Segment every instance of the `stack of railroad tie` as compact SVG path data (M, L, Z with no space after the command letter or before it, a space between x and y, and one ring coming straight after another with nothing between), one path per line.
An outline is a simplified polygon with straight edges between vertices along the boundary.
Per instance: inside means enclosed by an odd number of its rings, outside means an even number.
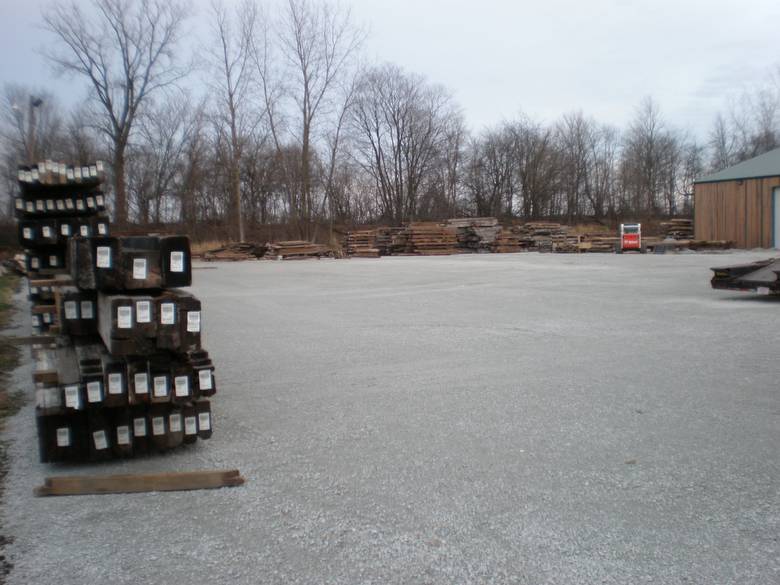
M28 271L36 331L49 334L35 348L36 413L41 461L75 461L108 459L170 449L211 435L210 403L203 399L215 394L214 368L207 352L202 349L200 300L178 288L191 285L191 267L189 239L177 236L110 237L106 220L104 228L91 231L74 230L54 247L47 247L43 256L37 248L29 254ZM29 199L67 197L84 190L84 184L67 182L54 185L26 175L20 179L25 217L20 222L20 235L37 237L37 233L25 233L23 229L41 229L48 224L29 224L42 218L28 214L26 204ZM96 174L89 185L97 194L101 175ZM62 225L68 221L67 212L52 218Z

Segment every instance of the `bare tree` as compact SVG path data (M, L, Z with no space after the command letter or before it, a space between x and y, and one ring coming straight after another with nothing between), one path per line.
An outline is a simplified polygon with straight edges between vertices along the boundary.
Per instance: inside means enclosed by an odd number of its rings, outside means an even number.
M182 22L186 14L183 5L174 0L91 0L89 11L83 10L77 2L59 2L42 14L47 29L59 40L58 50L49 52L48 57L61 71L82 76L88 80L102 111L99 127L110 141L113 167L115 203L115 220L120 226L127 222L127 204L125 180L125 155L135 121L140 109L149 97L179 80L186 71L176 66L175 51Z

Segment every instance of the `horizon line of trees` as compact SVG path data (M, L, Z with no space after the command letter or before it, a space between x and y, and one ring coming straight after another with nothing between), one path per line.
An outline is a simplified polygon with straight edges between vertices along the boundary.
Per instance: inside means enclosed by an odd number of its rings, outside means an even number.
M599 122L580 111L569 112L550 124L522 115L478 132L469 132L461 110L448 89L392 63L366 64L361 51L366 32L354 22L348 8L322 0L289 0L272 12L252 0L245 0L230 10L216 0L209 5L210 37L201 53L182 59L179 40L191 6L187 2L160 0L92 0L88 11L73 3L60 2L42 16L53 40L47 57L61 71L83 79L91 98L68 112L47 91L13 84L5 86L0 113L5 204L1 213L11 217L17 165L31 160L108 161L112 179L107 187L113 218L119 226L175 223L197 236L207 224L222 238L242 240L266 224L286 224L290 236L308 239L323 237L322 226L401 223L461 216L494 216L504 219L614 220L626 217L665 217L689 213L694 179L780 146L780 68L759 88L746 92L717 116L705 143L665 122L658 104L648 96L640 101L631 122L623 129ZM186 75L203 77L204 95L196 99L181 84Z

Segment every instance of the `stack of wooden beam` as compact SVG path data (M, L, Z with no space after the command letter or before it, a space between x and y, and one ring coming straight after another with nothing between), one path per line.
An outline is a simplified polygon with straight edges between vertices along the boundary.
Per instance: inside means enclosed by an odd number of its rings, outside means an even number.
M491 247L491 251L497 253L514 253L523 251L526 249L520 237L510 229L506 228L501 228L500 232L496 236Z
M672 219L666 222L661 222L660 226L664 231L664 235L666 239L683 240L690 240L694 238L693 221L690 219Z
M606 235L605 233L586 233L582 238L581 251L592 253L612 253L616 252L619 242L619 237Z
M266 244L266 256L271 258L284 259L318 258L332 256L332 250L326 246L307 241L296 240L294 241L285 241Z
M238 243L231 243L204 251L200 257L203 261L240 261L256 259L263 256L265 252L265 247L248 242L242 242Z
M379 237L379 232L381 228L375 229L367 229L347 232L344 242L344 248L348 256L367 257L380 257L380 249L377 241Z
M456 235L456 229L451 227L447 227L435 222L412 222L408 228L408 239L409 251L417 255L448 255L458 253L458 243Z
M445 225L456 229L456 235L459 248L464 250L477 252L482 251L492 251L497 238L501 232L501 227L497 219L492 217L485 217L483 218L470 218L452 219L446 220Z
M28 256L29 297L32 304L34 332L42 334L34 343L37 426L40 458L44 462L98 460L164 450L211 436L211 407L207 398L215 393L214 366L201 344L201 303L191 295L177 289L191 285L191 262L189 241L186 237L111 237L98 197L101 176L95 164L96 175L82 169L78 179L63 182L61 173L49 172L45 163L34 173L28 168L20 170L21 205L16 204L21 242L31 247ZM58 206L56 201L85 200L81 210L77 204ZM69 179L68 166L52 165ZM51 232L56 225L59 234L55 241ZM28 211L28 201L33 201L32 211Z
M563 250L579 242L574 242L569 239L569 227L553 222L529 222L512 228L513 233L518 236L521 243L524 247L532 251L549 252L555 251L558 246Z

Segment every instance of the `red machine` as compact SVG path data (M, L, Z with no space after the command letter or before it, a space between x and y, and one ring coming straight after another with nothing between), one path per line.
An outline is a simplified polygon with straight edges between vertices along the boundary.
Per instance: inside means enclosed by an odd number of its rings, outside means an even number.
M638 223L634 224L621 224L620 229L620 246L619 253L627 251L632 251L643 252L641 237L641 224Z

